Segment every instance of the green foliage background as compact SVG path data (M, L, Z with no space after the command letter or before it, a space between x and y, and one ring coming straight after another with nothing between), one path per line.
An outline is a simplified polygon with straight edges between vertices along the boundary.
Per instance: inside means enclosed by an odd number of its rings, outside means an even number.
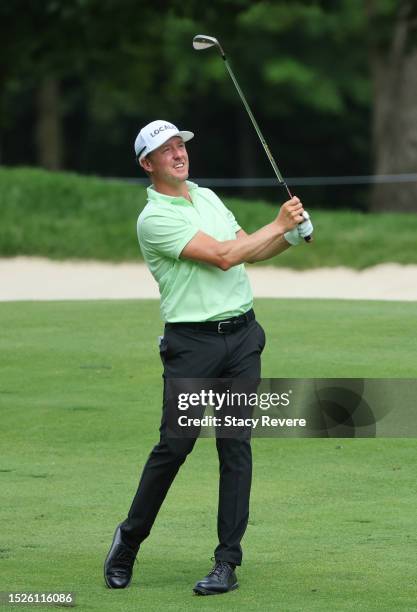
M139 128L156 117L168 119L198 133L205 144L204 152L195 154L195 170L198 176L270 176L270 171L219 56L215 52L195 53L190 42L196 33L207 33L219 37L273 150L282 160L287 176L367 173L370 168L370 109L371 97L366 39L369 26L361 0L345 0L336 4L325 0L270 1L232 0L147 2L143 0L80 0L33 2L15 0L0 5L0 103L2 110L0 121L3 162L10 164L35 163L35 145L36 95L43 78L54 78L59 84L61 95L59 112L64 126L64 160L66 169L117 176L130 176L136 172L132 160L132 143Z

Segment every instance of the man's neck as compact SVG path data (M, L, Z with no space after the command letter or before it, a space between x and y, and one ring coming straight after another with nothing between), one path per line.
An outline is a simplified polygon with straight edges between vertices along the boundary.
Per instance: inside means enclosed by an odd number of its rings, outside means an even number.
M153 182L154 189L158 192L169 196L178 197L182 197L190 201L191 201L191 197L190 197L187 183L184 181L177 184L168 184L164 182Z

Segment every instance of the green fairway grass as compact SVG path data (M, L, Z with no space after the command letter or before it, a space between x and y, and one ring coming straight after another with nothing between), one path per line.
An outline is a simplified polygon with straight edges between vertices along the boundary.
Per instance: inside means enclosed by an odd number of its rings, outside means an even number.
M7 257L19 255L42 256L57 259L92 259L112 261L136 261L141 259L136 233L136 220L146 201L146 190L144 186L124 182L35 169L12 169L0 168L0 209L3 213L0 228L0 256ZM417 263L416 235L417 231L417 214L368 214L346 210L320 210L324 203L304 200L304 204L311 213L315 227L315 244L290 250L264 263L300 269L327 266L343 266L360 269L386 262L405 264ZM286 196L277 190L277 201L272 205L262 201L253 201L224 197L225 203L233 212L242 228L250 233L273 220Z
M143 464L157 438L161 407L161 366L157 349L157 336L162 332L157 301L124 301L0 303L1 341L0 395L1 429L0 489L1 493L0 591L75 591L78 609L88 611L180 611L185 610L315 612L381 611L388 612L417 610L415 571L417 565L415 468L417 459L415 439L257 439L253 440L254 468L250 523L243 542L244 562L238 573L240 589L222 596L204 598L192 597L192 586L209 571L216 538L218 463L213 439L200 439L174 482L149 539L142 546L130 589L112 592L103 585L103 565L116 525L126 516ZM256 300L256 315L268 333L262 370L265 377L416 377L416 344L417 310L414 303L316 300Z

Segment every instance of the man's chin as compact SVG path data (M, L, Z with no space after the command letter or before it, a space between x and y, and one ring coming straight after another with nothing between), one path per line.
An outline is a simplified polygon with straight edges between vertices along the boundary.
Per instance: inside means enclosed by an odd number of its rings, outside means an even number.
M173 172L165 173L163 177L163 179L166 183L174 185L175 184L183 183L184 181L188 179L189 173L188 167L186 171L180 172Z
M182 182L188 179L189 175L189 174L188 170L180 174L177 174L173 176L174 180L178 182Z

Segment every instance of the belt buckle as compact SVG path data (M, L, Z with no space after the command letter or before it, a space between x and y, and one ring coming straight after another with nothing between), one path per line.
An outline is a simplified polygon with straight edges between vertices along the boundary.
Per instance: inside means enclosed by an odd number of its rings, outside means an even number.
M226 321L220 321L218 324L217 331L219 334L223 334L227 332L222 331L221 326L224 324L228 324L232 322L229 320Z

